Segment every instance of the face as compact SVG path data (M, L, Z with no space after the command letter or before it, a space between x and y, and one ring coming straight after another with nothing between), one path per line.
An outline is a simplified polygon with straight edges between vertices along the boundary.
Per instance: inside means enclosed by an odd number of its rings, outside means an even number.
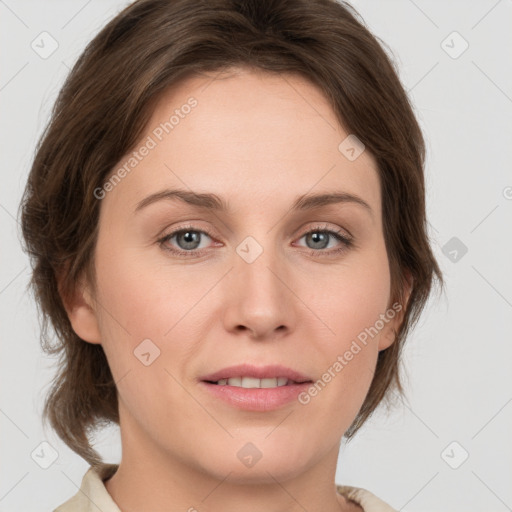
M186 465L221 479L231 471L230 480L287 479L304 472L337 453L341 438L358 413L371 383L379 351L390 346L400 314L391 306L389 269L382 227L380 187L375 159L365 150L354 160L338 148L347 136L320 90L299 76L266 74L240 69L228 75L189 78L160 99L140 143L115 168L118 178L97 192L101 205L95 261L97 279L95 291L85 288L84 299L69 312L73 327L82 340L103 345L118 390L123 448L144 461ZM264 389L245 389L242 385L254 385L255 379L235 379L252 376L289 378L287 386L277 386L285 381L263 380ZM310 201L312 195L338 194L336 201ZM232 376L225 386L204 382L215 373L213 380ZM222 370L237 365L250 365L227 373Z

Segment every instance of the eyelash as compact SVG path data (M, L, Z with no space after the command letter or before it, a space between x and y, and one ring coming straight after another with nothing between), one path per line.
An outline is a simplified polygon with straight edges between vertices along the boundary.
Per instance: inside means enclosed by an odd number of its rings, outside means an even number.
M326 229L326 226L316 226L303 234L300 238L302 238L312 233L326 233L334 237L337 241L342 242L342 248L326 250L322 249L309 249L308 253L312 256L331 257L337 255L346 251L353 246L353 240L342 234L342 231L337 231L330 229ZM168 241L176 235L184 232L191 231L204 234L213 239L213 234L206 229L196 229L193 225L180 227L180 228L168 234L157 240L160 246L166 251L178 256L192 257L200 255L205 249L201 250L193 249L195 250L186 251L169 247L166 243Z

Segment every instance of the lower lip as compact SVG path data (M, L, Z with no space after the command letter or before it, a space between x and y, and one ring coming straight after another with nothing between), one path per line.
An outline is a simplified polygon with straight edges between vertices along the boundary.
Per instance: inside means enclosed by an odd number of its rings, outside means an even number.
M305 383L288 385L271 388L247 388L225 385L219 385L201 381L201 385L210 393L214 396L237 408L249 411L257 411L262 412L275 410L297 399L298 395L313 383Z

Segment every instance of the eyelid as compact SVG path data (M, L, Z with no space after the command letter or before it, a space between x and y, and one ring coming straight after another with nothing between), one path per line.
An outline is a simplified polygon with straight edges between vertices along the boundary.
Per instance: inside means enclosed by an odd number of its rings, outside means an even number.
M298 233L302 233L301 237L310 233L311 232L320 231L333 232L346 239L347 240L352 240L353 238L352 234L348 230L344 228L340 228L339 226L331 225L325 222L319 222L315 223L314 222L312 227L307 228L307 230L303 232L301 228Z

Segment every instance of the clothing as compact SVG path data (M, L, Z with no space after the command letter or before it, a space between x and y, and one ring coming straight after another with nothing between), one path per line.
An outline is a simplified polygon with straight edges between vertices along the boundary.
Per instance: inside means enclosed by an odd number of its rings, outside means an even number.
M121 511L108 492L105 486L104 481L108 479L117 471L118 464L103 464L98 468L90 467L83 477L80 489L76 494L64 503L57 507L53 512L121 512ZM360 505L365 512L398 512L366 489L349 486L340 486L336 486L338 493Z

